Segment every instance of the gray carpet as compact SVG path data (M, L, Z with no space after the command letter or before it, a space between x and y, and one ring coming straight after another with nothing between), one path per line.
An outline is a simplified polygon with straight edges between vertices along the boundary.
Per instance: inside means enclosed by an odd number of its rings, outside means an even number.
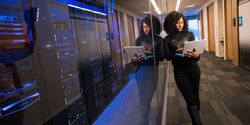
M201 57L199 64L202 72L201 77L200 91L201 109L201 118L204 125L250 125L250 71L234 65L229 62L217 57L210 53L204 53ZM191 121L186 108L186 104L175 83L173 73L173 69L171 65L170 70L170 76L168 84L168 96L167 119L167 125L191 125Z

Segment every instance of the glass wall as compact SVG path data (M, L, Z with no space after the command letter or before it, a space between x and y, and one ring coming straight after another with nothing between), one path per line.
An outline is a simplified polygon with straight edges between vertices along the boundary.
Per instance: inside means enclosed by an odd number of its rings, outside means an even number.
M123 52L122 56L125 70L129 77L126 85L123 89L113 101L99 117L94 123L96 125L103 125L107 124L114 125L118 124L121 125L126 125L131 124L138 125L157 124L161 124L162 120L162 116L166 77L166 62L164 62L163 51L163 39L160 35L163 28L162 25L164 16L157 13L151 1L135 1L129 1L118 0L114 1L115 7L108 14L109 26L114 37L120 37L120 46ZM158 5L163 1L156 1ZM120 33L115 34L115 30Z
M106 124L112 125L122 124L126 125L131 124L141 125L150 124L160 124L162 119L164 95L165 89L166 68L163 55L163 39L160 35L162 27L162 22L164 17L157 12L152 1L146 1L142 4L136 1L112 0L42 0L2 0L0 3L0 114L0 125L73 125ZM158 5L163 1L159 0L155 3Z

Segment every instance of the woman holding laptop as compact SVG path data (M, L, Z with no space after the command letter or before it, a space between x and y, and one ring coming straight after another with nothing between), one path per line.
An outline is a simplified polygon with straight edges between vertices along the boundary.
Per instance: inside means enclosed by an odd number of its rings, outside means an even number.
M162 50L163 46L163 39L159 35L161 31L161 25L160 20L156 17L152 15L149 15L144 18L143 18L141 26L141 35L137 38L136 42L136 46L142 46L144 49L145 58L140 55L135 55L135 56L132 60L133 63L139 66L139 70L138 71L135 75L139 93L141 112L141 119L139 124L144 125L150 124L148 123L150 110L151 108L151 101L155 91L157 84L157 69L158 61L164 59L164 54Z
M197 51L194 48L192 51L188 52L183 55L182 53L184 45L184 42L191 41L195 41L193 33L187 30L187 22L183 14L180 13L175 11L171 11L165 18L164 25L164 29L168 35L164 38L165 50L165 58L168 60L172 60L172 63L174 67L174 75L176 83L186 102L188 111L190 116L192 120L192 124L195 125L201 125L201 121L199 116L200 104L199 96L200 74L201 74L200 69L197 63L198 60L199 62L200 57Z

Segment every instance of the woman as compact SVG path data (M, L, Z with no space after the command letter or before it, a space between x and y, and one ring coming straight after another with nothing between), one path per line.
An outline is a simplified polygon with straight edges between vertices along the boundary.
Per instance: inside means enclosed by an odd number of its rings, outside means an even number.
M139 55L136 55L134 59L131 59L133 63L139 66L139 71L135 74L139 92L141 108L141 120L140 124L145 125L149 124L148 123L148 118L151 106L151 101L155 90L157 85L157 66L159 61L164 59L163 50L162 52L163 44L163 40L159 35L161 31L161 25L160 21L157 17L150 15L149 15L142 19L141 34L137 39L136 42L136 46L143 46L145 55L147 57L143 57ZM152 24L151 21L151 17L152 19ZM153 32L152 30L153 27Z
M192 124L195 125L201 125L200 117L199 116L200 105L199 94L200 74L200 69L197 63L198 60L199 62L200 57L198 53L195 49L191 52L185 53L184 57L183 55L182 57L183 46L184 48L184 42L191 41L195 40L194 37L193 33L187 30L187 22L183 14L179 13L180 12L173 11L168 14L165 19L164 24L164 29L168 35L168 36L164 38L164 41L166 49L164 50L168 50L170 51L165 51L165 56L167 60L172 60L172 62L174 69L174 75L176 83L186 102L188 111L190 116L192 120Z

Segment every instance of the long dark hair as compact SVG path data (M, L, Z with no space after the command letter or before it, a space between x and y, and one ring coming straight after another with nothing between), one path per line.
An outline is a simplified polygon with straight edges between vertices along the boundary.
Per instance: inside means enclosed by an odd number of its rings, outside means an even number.
M161 23L158 17L157 17L153 15L146 15L148 16L144 17L141 23L141 35L145 35L144 31L143 30L143 22L149 26L150 28L150 35L152 35L152 29L153 26L153 34L159 35L161 31L162 27L161 29ZM153 23L152 27L151 26L151 17L152 19L152 25Z
M187 21L184 15L183 14L176 11L173 11L171 12L166 16L163 24L164 26L164 30L165 30L167 34L171 35L175 34L178 30L176 28L176 24L181 18L182 17L184 21L184 26L182 31L180 32L187 32L188 30L187 26L188 27Z

